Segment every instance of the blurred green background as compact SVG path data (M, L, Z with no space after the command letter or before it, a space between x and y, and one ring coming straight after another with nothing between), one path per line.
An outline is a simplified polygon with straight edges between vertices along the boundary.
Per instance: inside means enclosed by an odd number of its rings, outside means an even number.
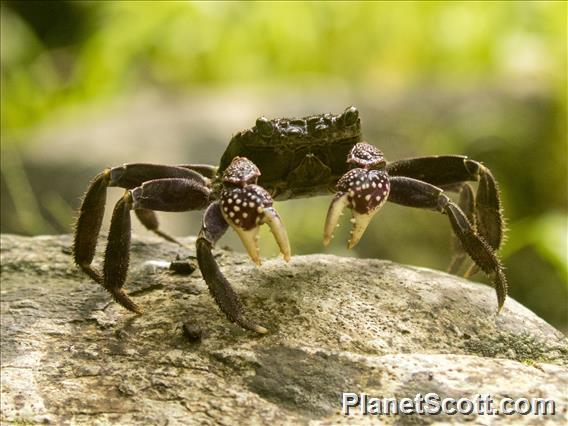
M509 230L502 254L510 282L510 295L565 332L568 328L566 81L566 2L393 2L265 3L5 1L1 5L1 190L1 231L28 235L68 232L88 179L104 167L138 161L174 163L201 162L216 163L233 133L253 125L257 116L296 116L324 112L338 113L351 104L360 108L365 139L380 147L389 159L435 154L465 154L488 165L500 183ZM449 224L442 215L389 205L376 217L359 246L351 253L339 242L347 240L348 223L344 223L328 252L349 256L374 257L445 270L451 256ZM296 254L322 252L322 229L329 197L278 203ZM199 231L199 213L161 214L164 229L178 236ZM277 252L267 232L263 234L263 254L273 255ZM226 236L223 243L241 251L235 236ZM111 188L111 200L121 192ZM146 232L136 224L135 232Z

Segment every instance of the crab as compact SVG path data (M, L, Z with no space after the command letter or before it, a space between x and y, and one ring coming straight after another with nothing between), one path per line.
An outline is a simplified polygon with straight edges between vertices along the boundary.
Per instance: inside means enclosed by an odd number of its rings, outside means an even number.
M352 228L347 247L352 248L359 242L371 220L386 202L447 214L455 239L457 252L449 268L456 273L468 255L473 263L467 274L481 270L489 276L496 288L498 311L503 307L507 293L507 282L502 264L496 253L503 242L504 223L498 186L490 170L479 162L460 155L432 156L388 162L378 148L362 140L361 123L358 110L349 106L341 115L322 114L296 119L258 117L254 126L233 136L221 159L218 167L200 164L166 165L135 163L105 169L93 179L83 199L75 229L73 254L75 263L89 276L107 290L120 305L137 314L143 310L131 300L123 288L127 278L131 233L131 210L147 229L172 242L178 241L161 231L155 211L180 212L192 210L204 210L201 230L196 241L196 257L203 277L215 302L228 319L245 329L265 334L267 329L248 318L239 297L223 274L211 250L230 226L236 232L253 262L260 266L261 260L257 241L260 225L268 224L285 261L291 258L290 244L283 223L272 201L334 194L325 220L323 242L329 244L343 211L348 208L352 214ZM92 265L103 217L108 186L124 188L125 192L115 205L109 231L102 272ZM456 203L448 196L449 192L458 193L459 199ZM477 182L476 194L468 182Z

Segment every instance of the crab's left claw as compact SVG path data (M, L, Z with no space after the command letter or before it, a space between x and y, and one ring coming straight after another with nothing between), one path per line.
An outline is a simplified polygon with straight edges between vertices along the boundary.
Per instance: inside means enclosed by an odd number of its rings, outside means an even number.
M260 266L261 262L258 240L260 225L266 223L273 234L285 261L289 261L291 253L288 237L284 226L277 212L272 206L273 202L269 193L260 186L254 184L250 184L243 187L230 187L223 190L221 196L221 208L224 218L237 233L253 262Z
M382 155L377 149L366 143L361 143L354 146L348 158L348 162L352 162L362 167L351 169L338 181L336 194L329 208L324 229L324 244L328 245L333 237L333 232L336 227L344 209L348 208L352 210L352 224L351 237L348 242L348 249L353 248L360 240L372 218L387 200L390 189L388 174L383 169L371 169L370 167L381 166L383 161Z

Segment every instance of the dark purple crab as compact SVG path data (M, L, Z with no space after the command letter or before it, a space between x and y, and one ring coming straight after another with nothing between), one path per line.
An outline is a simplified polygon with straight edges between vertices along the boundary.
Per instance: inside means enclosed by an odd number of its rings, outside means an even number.
M104 286L123 307L139 314L141 310L122 289L127 277L130 245L130 210L134 212L145 227L173 243L178 241L159 230L155 211L179 212L205 209L202 226L196 242L198 264L210 291L219 307L229 320L246 329L266 334L267 329L246 318L241 302L220 269L212 253L212 248L230 226L237 232L252 260L261 264L257 241L260 224L268 224L285 260L289 260L291 252L286 231L278 214L272 205L273 201L335 193L324 225L324 244L328 245L343 209L350 208L353 216L349 249L357 244L370 221L386 201L412 207L434 210L447 215L457 240L457 253L449 270L456 272L468 254L473 263L470 273L479 268L492 278L497 293L498 309L502 309L507 293L507 284L502 265L496 254L503 240L503 222L498 187L490 171L480 163L463 156L435 156L409 159L388 163L376 147L361 141L361 128L358 110L350 106L340 115L323 114L297 119L274 119L258 118L255 126L233 136L218 167L194 164L173 166L137 163L106 169L94 178L85 195L77 222L74 243L74 262L93 279ZM124 196L117 202L112 217L102 274L91 266L104 212L106 188L112 186L126 189ZM454 203L444 191L459 192L459 203ZM468 181L478 181L476 195Z

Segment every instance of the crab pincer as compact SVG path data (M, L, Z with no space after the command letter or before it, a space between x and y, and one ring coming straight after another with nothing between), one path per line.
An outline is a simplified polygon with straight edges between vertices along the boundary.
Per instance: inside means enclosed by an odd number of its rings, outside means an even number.
M351 150L346 161L356 167L343 175L336 185L337 191L332 201L327 214L324 230L324 245L328 245L333 237L333 232L338 225L338 221L346 207L352 210L352 224L351 237L348 242L348 249L353 248L359 241L371 220L387 200L390 190L390 186L388 174L384 169L386 162L380 150L366 143L357 143Z
M268 225L279 247L285 261L290 261L291 252L289 240L284 226L277 212L273 207L273 200L269 193L263 188L256 184L261 173L255 164L243 157L235 157L223 175L223 182L224 186L220 198L222 214L229 225L236 231L249 255L255 264L260 265L261 261L258 243L260 225L264 224Z

